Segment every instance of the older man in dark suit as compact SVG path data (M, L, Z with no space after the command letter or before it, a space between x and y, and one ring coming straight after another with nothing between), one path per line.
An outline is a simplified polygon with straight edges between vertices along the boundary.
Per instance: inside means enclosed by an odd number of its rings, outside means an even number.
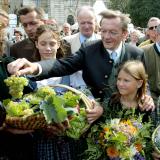
M83 77L86 83L91 90L95 98L99 98L103 99L105 97L110 97L111 95L116 89L115 87L116 81L117 72L119 65L128 60L133 59L138 59L142 61L144 54L142 50L134 46L129 45L124 43L124 39L125 40L128 33L127 28L128 23L130 23L130 18L126 15L118 11L108 10L101 13L102 19L100 23L101 27L101 36L102 40L96 41L81 47L76 53L75 55L62 59L54 61L53 60L47 61L42 61L38 63L31 63L24 59L20 59L8 65L8 69L10 73L15 74L23 75L24 74L36 74L42 71L41 76L44 77L58 76L67 75L71 74L79 70L83 70ZM144 104L147 110L151 109L154 106Z

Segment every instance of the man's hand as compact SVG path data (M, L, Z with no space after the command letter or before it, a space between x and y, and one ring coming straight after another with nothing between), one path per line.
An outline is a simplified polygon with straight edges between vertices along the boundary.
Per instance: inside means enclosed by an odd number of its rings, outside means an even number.
M143 96L143 97L140 104L139 105L139 106L142 111L146 110L147 111L152 110L152 112L155 108L154 102L152 97L148 95L147 95Z
M93 107L94 108L90 110L86 110L87 114L87 117L88 121L90 124L97 120L103 113L103 107L98 104L97 102L93 101L92 100Z
M39 71L38 64L36 63L32 63L26 59L25 58L21 58L19 59L18 59L12 62L7 65L8 72L13 75L17 75L18 76L23 75L27 74L25 75L32 74L30 75L34 74L37 74Z

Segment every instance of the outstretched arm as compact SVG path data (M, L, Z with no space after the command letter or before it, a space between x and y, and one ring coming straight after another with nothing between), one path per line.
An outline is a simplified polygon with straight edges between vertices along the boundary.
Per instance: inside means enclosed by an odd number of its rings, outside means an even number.
M63 59L57 60L46 60L35 63L31 63L31 62L24 58L18 59L17 60L10 63L7 67L10 74L18 75L18 76L27 74L33 75L42 74L40 75L44 78L47 78L56 76L60 76L69 75L79 70L82 70L84 63L84 55L83 51L79 52L76 52L78 53L74 55Z

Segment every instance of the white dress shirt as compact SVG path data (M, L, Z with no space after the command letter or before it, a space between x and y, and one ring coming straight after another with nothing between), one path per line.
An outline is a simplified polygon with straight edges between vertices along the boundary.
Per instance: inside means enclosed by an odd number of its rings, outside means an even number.
M111 57L112 52L116 52L117 54L116 60L120 58L122 50L122 47L123 43L121 42L117 49L113 50L106 49L110 56Z

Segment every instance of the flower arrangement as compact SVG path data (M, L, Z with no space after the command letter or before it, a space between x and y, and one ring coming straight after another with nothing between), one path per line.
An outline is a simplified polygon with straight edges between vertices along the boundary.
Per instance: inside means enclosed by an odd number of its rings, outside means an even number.
M142 118L143 120L143 115L136 116L132 110L133 114L127 114L132 112L130 110L125 113L126 114L125 118L115 118L106 120L106 122L99 125L94 125L91 129L91 131L88 136L87 141L88 145L88 149L85 151L85 155L86 155L88 160L100 159L123 160L145 160L146 155L145 154L146 144L150 138L150 132L151 122L149 122L143 123Z

